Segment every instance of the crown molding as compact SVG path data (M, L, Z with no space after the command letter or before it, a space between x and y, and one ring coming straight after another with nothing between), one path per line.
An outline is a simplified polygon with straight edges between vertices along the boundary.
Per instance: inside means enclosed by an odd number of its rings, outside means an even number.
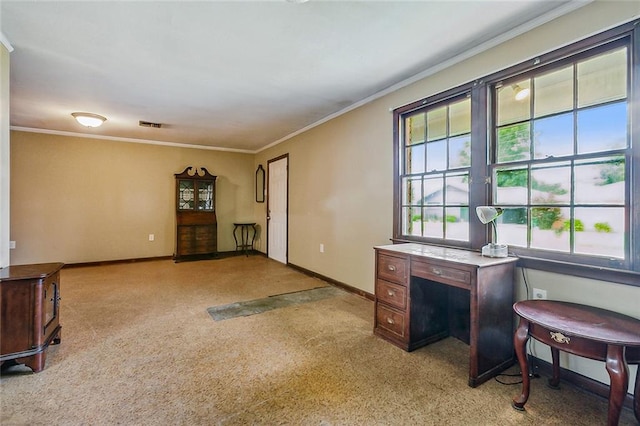
M11 52L15 49L13 47L6 36L0 30L0 43L6 47L9 52Z
M72 132L33 128L14 126L10 126L10 130L17 131L35 133L81 138L107 140L118 142L134 143L173 147L194 149L220 151L247 154L255 154L257 151L208 146L175 142L161 141L142 139L119 137L104 135L94 135Z

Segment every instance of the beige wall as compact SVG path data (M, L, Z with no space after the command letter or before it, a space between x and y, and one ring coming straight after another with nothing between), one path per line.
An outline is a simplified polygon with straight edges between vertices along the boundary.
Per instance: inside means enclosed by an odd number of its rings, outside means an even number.
M373 246L387 243L392 235L392 193L393 183L392 160L392 118L391 109L471 81L640 16L640 2L598 1L476 56L381 98L256 155L255 164L266 165L267 161L284 153L289 153L290 192L289 245L289 262L371 293L374 288L374 261ZM559 275L538 271L525 271L529 278L529 286L548 290L548 298L601 306L640 318L640 288ZM604 382L609 382L603 364L563 355L562 366ZM536 344L536 355L550 362L549 349ZM525 298L524 284L519 275L516 285L518 298ZM256 218L264 226L264 205L256 205ZM319 253L319 243L325 244L325 253Z
M9 240L10 230L10 218L9 214L10 198L9 194L10 188L10 181L9 170L10 166L9 157L9 87L10 57L9 52L4 44L0 43L0 268L8 266L10 262Z
M174 254L175 232L174 173L182 172L186 166L204 166L217 177L218 250L225 251L236 249L232 234L233 222L250 218L253 214L253 155L209 150L202 150L12 131L11 138L11 239L16 241L16 249L11 251L11 264L19 264L58 261L70 263L163 256ZM155 241L149 242L149 234L155 234Z

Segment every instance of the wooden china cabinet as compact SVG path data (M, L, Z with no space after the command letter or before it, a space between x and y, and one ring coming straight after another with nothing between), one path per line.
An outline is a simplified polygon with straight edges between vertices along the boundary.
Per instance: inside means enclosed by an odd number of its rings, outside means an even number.
M190 166L180 173L175 174L176 184L176 250L174 256L175 261L212 257L217 254L217 221L215 209L215 188L216 176L212 175L202 166L199 170Z

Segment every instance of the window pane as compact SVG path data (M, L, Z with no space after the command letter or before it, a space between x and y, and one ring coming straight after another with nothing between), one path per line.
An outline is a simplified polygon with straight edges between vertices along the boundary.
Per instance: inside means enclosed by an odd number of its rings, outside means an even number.
M608 157L590 160L577 161L575 169L575 204L617 204L621 205L625 203L625 162L624 157L619 156L615 157Z
M444 210L446 211L445 238L465 241L469 239L469 207L448 207Z
M520 100L516 99L516 95L519 90L523 90L530 89L530 80L525 80L515 84L503 86L497 89L497 96L498 100L497 107L497 123L499 126L520 121L526 120L530 118L530 96Z
M427 150L427 164L426 171L445 170L447 166L446 165L446 139L445 139L434 142L430 142L426 144Z
M534 79L534 117L539 117L573 109L573 65L560 70L544 75L539 76Z
M425 149L424 145L417 145L405 149L406 154L405 163L405 171L407 174L424 173L425 169Z
M568 204L571 200L571 172L570 163L566 162L541 165L532 167L531 172L531 184L532 188L531 195L531 204Z
M530 126L528 122L505 127L498 129L497 142L497 162L505 162L522 160L526 160L530 158Z
M403 227L402 231L403 235L422 236L421 219L421 208L417 207L403 207L402 210L403 223Z
M575 209L575 252L579 253L597 255L620 258L624 258L624 239L625 231L624 227L625 221L624 212L624 208L581 207Z
M431 110L427 112L427 140L432 141L432 140L445 138L447 134L447 125L446 121L447 115L447 107L446 106Z
M446 196L445 200L447 205L469 205L469 188L468 183L469 181L467 173L463 175L455 175L447 176L446 181Z
M443 206L443 190L444 180L442 175L436 175L434 176L425 177L424 182L424 205L436 205Z
M404 178L403 181L402 204L405 205L417 205L421 204L422 198L422 178Z
M496 220L497 232L497 242L512 245L523 247L527 247L527 209L523 207L524 208L508 208L504 209L503 214Z
M471 150L470 135L466 135L454 138L449 140L449 168L469 167L471 163Z
M531 209L531 247L540 249L569 252L570 246L570 233L565 231L565 222L570 220L569 208L551 207L535 207Z
M406 118L405 123L405 144L408 145L424 142L425 138L426 128L425 122L426 118L426 113L420 113Z
M606 102L619 99L626 98L627 94L627 58L626 47L612 52L607 53L577 64L578 94L578 107L582 107Z
M424 221L423 225L424 231L424 236L429 237L439 238L443 238L443 207L427 207L423 209Z
M449 135L453 136L472 132L471 131L471 102L469 98L462 101L454 103L449 106L450 124Z
M534 122L534 158L543 158L564 156L573 154L573 145L574 141L573 132L573 114L569 113L542 119L539 119Z
M515 169L511 168L507 169L497 169L494 181L497 182L495 198L495 203L499 205L522 205L528 203L528 172L526 168L521 168Z
M627 148L627 106L626 102L622 102L585 110L579 111L577 120L578 126L577 132L578 150L579 153L586 153L604 151L614 149Z

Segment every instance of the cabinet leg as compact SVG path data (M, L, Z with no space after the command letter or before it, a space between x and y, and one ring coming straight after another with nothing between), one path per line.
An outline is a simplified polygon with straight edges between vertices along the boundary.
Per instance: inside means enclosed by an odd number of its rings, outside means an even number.
M43 349L43 351L29 357L23 359L22 361L27 367L31 368L34 373L37 373L43 370L45 365L46 359L46 353Z
M55 336L53 338L51 342L51 344L56 345L61 343L61 331L59 330Z

